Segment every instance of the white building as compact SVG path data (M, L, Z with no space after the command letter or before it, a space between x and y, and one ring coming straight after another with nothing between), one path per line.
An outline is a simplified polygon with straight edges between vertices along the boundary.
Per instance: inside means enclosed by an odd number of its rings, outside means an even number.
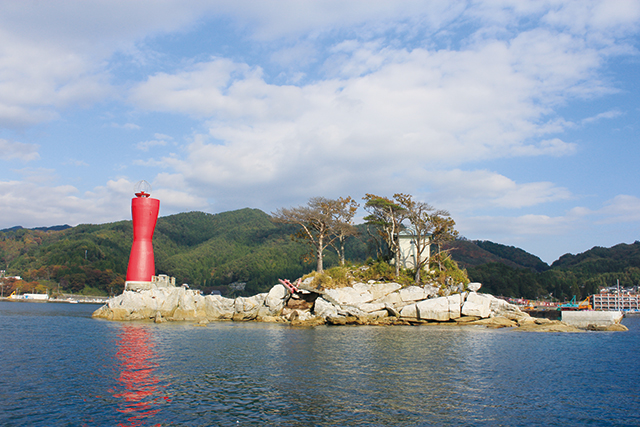
M400 265L405 268L412 269L418 264L418 253L415 234L409 231L401 231L398 237L399 241L400 261ZM430 255L430 239L428 236L423 238L423 243L420 247L424 248L420 257L420 261L429 259Z

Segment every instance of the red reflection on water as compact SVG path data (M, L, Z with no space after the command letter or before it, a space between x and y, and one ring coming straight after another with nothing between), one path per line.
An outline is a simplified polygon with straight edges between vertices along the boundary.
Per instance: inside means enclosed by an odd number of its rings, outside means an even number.
M121 363L121 371L117 379L122 386L122 390L113 390L113 396L125 401L118 411L131 416L127 417L128 424L117 424L121 426L128 426L135 427L144 425L145 419L156 415L160 410L159 405L170 400L161 393L163 387L159 386L159 381L154 372L157 367L157 356L154 350L154 344L146 328L135 326L125 325L117 343L118 349L116 357Z

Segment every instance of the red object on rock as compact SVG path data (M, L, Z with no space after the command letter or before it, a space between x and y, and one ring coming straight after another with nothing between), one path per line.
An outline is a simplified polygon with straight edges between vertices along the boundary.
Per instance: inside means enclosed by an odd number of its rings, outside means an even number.
M128 281L150 281L155 274L155 263L152 243L152 239L158 217L160 200L149 198L149 194L144 193L133 199L131 205L133 221L133 242L130 255L126 279Z

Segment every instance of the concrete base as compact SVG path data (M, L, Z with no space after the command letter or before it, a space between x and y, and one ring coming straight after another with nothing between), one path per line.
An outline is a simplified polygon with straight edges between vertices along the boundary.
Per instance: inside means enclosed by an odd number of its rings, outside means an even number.
M155 289L156 287L154 283L150 281L126 281L125 284L125 290L130 291L135 291L148 290Z
M602 327L606 327L615 324L619 324L623 317L623 313L620 311L562 311L561 320L569 325L581 328L588 328L589 326Z

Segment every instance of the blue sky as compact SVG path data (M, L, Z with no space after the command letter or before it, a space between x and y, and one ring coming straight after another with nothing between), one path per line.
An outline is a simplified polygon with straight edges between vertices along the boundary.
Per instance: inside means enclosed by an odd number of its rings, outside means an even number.
M354 197L360 201L365 192L388 196L400 191L451 213L462 236L518 246L550 263L562 255L639 239L640 235L640 102L640 1L595 1L290 1L33 1L0 1L0 229L18 225L30 227L129 220L134 183L145 178L161 202L161 216L196 210L214 213L249 207L266 211L305 204L312 197Z

